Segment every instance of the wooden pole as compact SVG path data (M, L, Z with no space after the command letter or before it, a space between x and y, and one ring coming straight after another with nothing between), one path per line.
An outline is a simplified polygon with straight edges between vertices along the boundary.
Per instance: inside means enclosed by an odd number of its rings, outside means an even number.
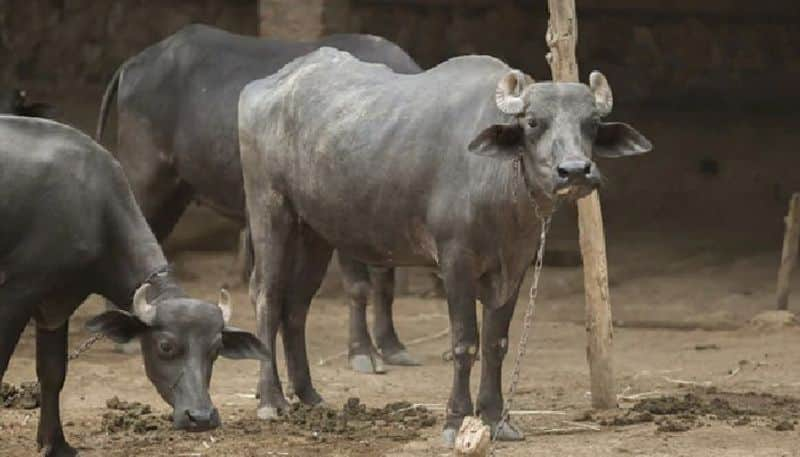
M612 340L613 336L612 319L609 296L606 251L602 215L598 193L594 191L588 196L578 201L578 212L580 244L583 258L586 307L586 327L588 336L587 353L591 382L592 406L597 409L609 409L617 407L617 403L612 363ZM579 75L575 52L578 36L575 0L548 0L550 19L546 37L550 51L546 58L551 67L553 80L565 82L579 82Z
M800 243L800 193L794 193L790 201L789 210L785 220L786 227L785 232L781 262L778 273L777 288L777 305L779 310L787 310L791 276L798 257L798 246Z

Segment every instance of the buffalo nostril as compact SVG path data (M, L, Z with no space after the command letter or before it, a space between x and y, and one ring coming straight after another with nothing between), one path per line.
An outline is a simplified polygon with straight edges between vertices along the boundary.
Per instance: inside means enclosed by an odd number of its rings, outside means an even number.
M211 414L210 412L194 410L186 410L186 414L189 419L193 424L201 426L206 426L210 424L211 420Z
M591 172L591 164L589 163L587 163L584 167L583 171L585 175L589 175Z

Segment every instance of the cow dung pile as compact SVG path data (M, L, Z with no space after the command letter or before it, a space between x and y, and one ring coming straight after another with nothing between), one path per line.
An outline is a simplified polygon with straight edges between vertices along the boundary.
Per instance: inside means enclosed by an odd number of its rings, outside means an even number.
M416 438L419 430L435 425L437 418L426 408L402 401L388 404L382 408L369 408L357 398L349 398L340 410L324 406L309 406L297 403L292 405L286 415L287 424L307 432L311 432L311 436L317 438L325 434L348 435L354 436L375 434L399 440L404 440Z
M588 413L580 419L594 421L603 426L623 426L649 422L655 423L658 432L681 432L704 426L710 421L722 421L734 426L763 426L779 431L792 431L800 420L800 399L763 393L742 393L720 392L712 388L673 396L665 396L640 400L632 408L618 412L604 413Z
M0 403L4 408L27 409L36 409L40 404L41 391L38 382L24 382L17 386L12 384L4 383L0 386Z
M270 432L302 437L317 442L324 442L329 439L343 440L370 441L380 438L395 441L408 441L419 439L421 430L436 425L436 416L425 407L417 406L405 401L390 403L382 408L369 408L357 398L349 398L339 410L325 405L309 406L298 403L292 404L280 421L274 422L246 419L230 424L230 428L238 430L248 435L256 434L266 430Z
M168 414L166 418L163 414L154 414L150 406L139 402L130 402L122 401L116 396L106 401L106 406L110 411L103 414L101 425L102 431L111 434L131 431L138 434L141 434L153 431L167 429L170 425L170 419Z

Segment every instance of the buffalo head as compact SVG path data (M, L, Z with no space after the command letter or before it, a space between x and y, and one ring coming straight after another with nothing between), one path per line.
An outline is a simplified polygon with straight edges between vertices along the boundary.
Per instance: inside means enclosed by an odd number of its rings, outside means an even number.
M219 415L210 398L209 389L213 364L219 355L233 359L253 359L266 360L270 353L252 333L228 326L231 310L230 295L223 288L218 305L189 298L156 298L152 303L148 297L149 286L147 282L137 290L133 298L132 313L121 310L111 310L93 318L86 325L90 331L103 333L119 344L139 337L147 375L163 399L173 407L173 423L176 428L192 431L202 431L218 427L220 423Z
M522 159L531 191L545 194L552 199L558 196L576 199L586 195L601 184L601 175L592 157L621 157L646 153L652 149L651 143L628 124L602 121L612 110L613 102L612 91L605 77L599 71L590 74L590 85L575 83L534 82L532 78L517 70L512 70L498 81L495 97L497 106L509 122L491 125L480 133L469 145L469 150L482 155Z

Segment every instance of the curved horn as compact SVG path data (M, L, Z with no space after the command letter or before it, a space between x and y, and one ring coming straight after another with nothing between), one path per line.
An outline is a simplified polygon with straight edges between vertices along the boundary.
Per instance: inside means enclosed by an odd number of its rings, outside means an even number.
M150 304L147 300L147 295L150 285L149 283L144 283L135 292L133 300L133 310L135 315L144 323L150 325L154 321L156 314L156 307Z
M218 305L222 313L224 323L228 324L232 315L232 302L230 294L226 288L220 288L220 296L219 300Z
M613 95L610 87L604 75L598 71L593 71L590 75L590 86L595 98L595 104L600 115L605 116L611 112L613 107Z
M533 79L518 70L512 70L499 81L496 90L496 102L499 109L504 113L511 115L517 115L523 113L525 109L525 102L521 95L526 86L533 83Z

